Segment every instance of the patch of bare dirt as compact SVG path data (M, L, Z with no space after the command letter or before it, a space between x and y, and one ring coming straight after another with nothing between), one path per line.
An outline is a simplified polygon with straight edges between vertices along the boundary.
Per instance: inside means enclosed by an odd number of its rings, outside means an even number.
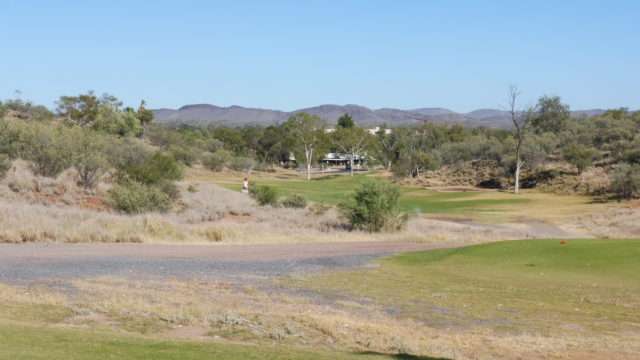
M207 336L207 329L197 326L185 326L179 325L163 333L163 335L172 338L186 339L195 340L200 340L211 339L211 337Z
M158 259L165 258L191 258L233 261L255 261L262 262L311 258L318 258L364 254L401 252L432 249L458 246L454 244L439 244L388 242L359 242L335 243L272 244L240 245L171 245L149 244L100 244L96 243L86 244L0 244L0 261L17 260L34 260L43 261L76 260L98 258L117 258L121 259L132 258Z

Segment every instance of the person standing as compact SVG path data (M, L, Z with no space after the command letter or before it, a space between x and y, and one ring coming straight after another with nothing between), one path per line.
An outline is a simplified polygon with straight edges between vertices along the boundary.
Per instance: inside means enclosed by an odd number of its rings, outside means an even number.
M245 177L243 180L243 183L241 193L246 194L250 193L249 192L249 183L248 178Z

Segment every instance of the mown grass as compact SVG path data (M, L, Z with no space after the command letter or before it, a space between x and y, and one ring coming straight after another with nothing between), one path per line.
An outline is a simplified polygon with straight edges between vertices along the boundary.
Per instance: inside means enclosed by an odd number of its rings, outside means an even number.
M62 359L132 359L179 360L199 359L358 359L430 359L425 357L416 357L405 355L389 355L369 353L309 350L283 346L262 346L242 345L204 341L179 341L161 340L129 335L126 336L107 332L99 332L68 328L56 328L36 326L13 322L0 322L0 359L45 359L49 360Z
M4 319L29 322L44 323L57 323L73 315L73 310L70 308L65 306L49 304L29 304L14 302L4 302L0 304L0 319Z
M499 242L468 247L401 254L382 261L379 268L359 271L339 272L316 276L303 281L304 286L321 291L337 298L346 296L369 298L398 316L417 319L437 327L466 329L481 328L511 332L533 331L549 334L568 332L602 333L640 330L640 240L572 240L563 246L560 239Z
M489 197L478 192L439 192L422 188L408 187L403 187L399 205L403 211L431 214L437 214L492 211L501 210L506 205L528 203L529 199L506 193L492 192L493 196ZM280 195L304 194L312 201L336 205L357 188L368 178L366 174L358 174L352 177L332 175L320 176L309 181L297 178L288 177L278 178L260 178L253 181L253 185L266 185L276 188ZM217 177L210 180L230 190L238 190L238 183L229 178ZM378 181L387 181L382 178Z
M533 219L553 223L558 222L564 218L589 212L609 210L620 207L620 204L611 202L595 202L593 198L587 196L550 194L532 190L523 190L520 194L504 191L459 191L443 192L419 187L403 186L400 201L400 210L419 215L437 217L460 218L488 223L520 222L524 218ZM312 201L336 205L357 188L367 177L387 181L384 177L370 176L371 174L357 174L353 177L344 175L320 175L308 181L292 173L280 174L257 174L250 178L252 184L268 185L276 188L281 195L304 194ZM213 183L234 191L240 191L241 175L222 173L215 173L201 170L191 172L188 177L192 180Z

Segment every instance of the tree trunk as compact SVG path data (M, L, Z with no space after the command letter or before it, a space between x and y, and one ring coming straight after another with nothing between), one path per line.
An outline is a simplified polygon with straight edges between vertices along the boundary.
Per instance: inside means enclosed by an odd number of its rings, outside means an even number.
M354 164L353 155L350 158L350 174L352 177L354 173L353 170Z
M518 157L516 160L515 183L515 193L518 194L519 190L519 179L522 163Z
M517 132L516 152L515 154L516 158L515 183L514 189L514 193L518 194L519 190L519 178L521 167L523 163L523 161L521 161L521 149L523 140L521 131L518 127Z
M389 160L387 166L387 172L391 170L392 162L393 161Z
M313 157L313 149L311 148L312 149L307 149L305 150L305 154L307 162L307 180L311 180L311 160Z

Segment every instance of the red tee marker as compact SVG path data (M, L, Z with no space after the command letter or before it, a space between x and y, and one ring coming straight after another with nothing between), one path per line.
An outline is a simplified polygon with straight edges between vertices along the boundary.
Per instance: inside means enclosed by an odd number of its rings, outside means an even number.
M568 243L566 241L562 241L561 244L562 245L564 245Z

